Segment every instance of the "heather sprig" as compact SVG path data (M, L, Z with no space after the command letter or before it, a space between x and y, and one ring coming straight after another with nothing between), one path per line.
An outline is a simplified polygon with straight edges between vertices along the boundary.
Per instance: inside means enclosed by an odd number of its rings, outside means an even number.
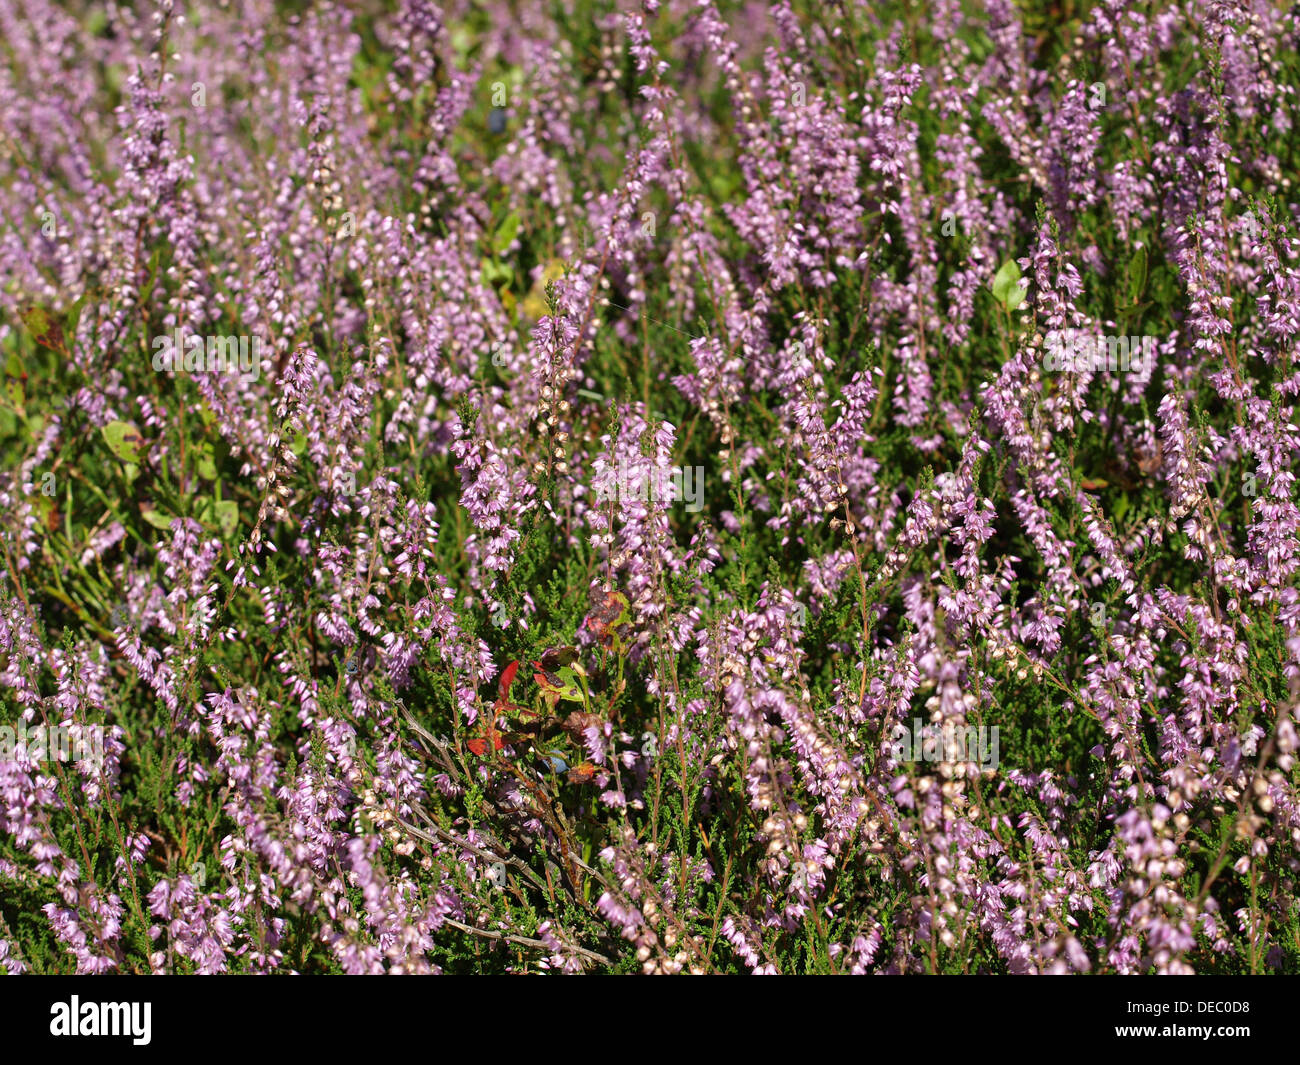
M27 0L0 6L0 450L0 971L15 973L1255 973L1300 971L1296 707L1300 691L1297 391L1296 18L1263 0L1137 6L1111 0L1050 15L1032 5L618 0L293 5L81 6ZM252 350L255 367L216 357Z

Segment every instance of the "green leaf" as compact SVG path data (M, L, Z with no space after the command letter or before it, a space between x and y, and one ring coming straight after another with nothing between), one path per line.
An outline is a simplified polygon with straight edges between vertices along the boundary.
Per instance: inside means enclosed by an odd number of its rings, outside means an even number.
M998 270L993 280L992 287L993 295L998 301L1008 305L1009 294L1016 285L1021 276L1019 268L1014 260L1008 260Z
M1137 249L1129 265L1129 290L1131 301L1136 304L1145 286L1148 273L1146 248L1142 246Z
M215 503L215 511L218 524L223 534L228 537L232 536L237 528L239 519L237 502L230 500L225 500Z
M563 686L559 694L561 699L580 703L585 702L576 677L574 669L569 665L558 670L556 675L562 681Z
M573 671L570 667L566 666L553 672L543 669L533 674L535 681L546 696L549 705L554 706L557 699L581 703L585 701Z
M21 319L25 328L36 338L44 336L50 331L52 325L48 312L42 307L34 306L27 309L21 313Z
M457 57L461 60L465 60L478 41L478 37L466 26L461 24L453 27L450 33L450 42Z
M159 247L150 258L148 270L148 279L139 296L140 306L147 306L159 276L163 249Z
M6 377L4 381L5 395L20 417L25 419L27 415L25 403L26 398L25 385L22 379L18 377Z
M482 269L482 277L485 283L490 284L500 281L509 281L513 276L513 272L510 267L491 259L483 260Z
M505 218L497 229L493 238L493 249L498 256L503 254L516 237L520 226L520 218L517 212L513 212Z
M198 453L197 468L200 477L209 481L216 481L217 473L212 444L209 442L202 445Z
M172 517L160 511L150 508L142 508L141 513L142 517L152 526L160 530L165 531L169 530Z
M1017 283L1008 291L1005 303L1008 311L1013 311L1024 301L1026 293L1026 289Z
M113 421L102 427L102 434L108 446L116 458L125 463L139 464L141 460L141 452L144 442L137 428L128 422Z
M45 496L42 494L37 494L34 498L34 509L39 517L42 525L48 525L51 513L57 515L56 505L53 499Z
M1113 515L1114 521L1117 525L1123 522L1126 515L1130 509L1130 503L1126 494L1121 494L1115 500L1113 506Z

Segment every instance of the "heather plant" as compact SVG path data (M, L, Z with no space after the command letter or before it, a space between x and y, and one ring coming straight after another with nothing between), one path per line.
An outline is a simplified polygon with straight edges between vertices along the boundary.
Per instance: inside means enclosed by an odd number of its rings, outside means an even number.
M0 1L0 451L0 969L12 973L1294 973L1300 971L1296 704L1300 698L1300 514L1296 500L1300 215L1295 203L1298 15L1266 0L1067 4L654 0L89 5Z

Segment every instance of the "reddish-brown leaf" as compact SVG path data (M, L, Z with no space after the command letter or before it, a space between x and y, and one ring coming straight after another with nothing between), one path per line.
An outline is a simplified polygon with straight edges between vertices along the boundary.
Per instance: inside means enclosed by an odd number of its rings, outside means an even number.
M581 711L573 711L565 719L562 726L565 732L576 742L581 742L584 729L601 726L604 720L600 714Z
M546 649L541 656L540 663L534 663L547 672L553 672L576 661L578 657L577 647L567 646Z
M584 784L592 781L598 772L598 767L590 762L584 762L568 770L566 778L570 783Z
M491 725L486 725L484 735L471 738L466 741L466 745L475 755L482 757L486 754L489 735L495 750L501 750L504 745L502 734Z
M508 701L511 686L519 667L519 661L513 661L506 666L501 675L499 685L499 699L502 703Z
M628 598L618 591L607 591L601 601L595 605L584 620L584 625L593 634L603 647L610 648L613 644L615 630L621 623L619 619L629 607Z

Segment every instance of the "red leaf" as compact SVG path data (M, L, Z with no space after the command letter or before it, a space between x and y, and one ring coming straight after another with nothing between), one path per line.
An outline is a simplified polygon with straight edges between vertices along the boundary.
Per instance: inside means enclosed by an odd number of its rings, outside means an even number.
M485 725L485 736L469 738L466 742L466 746L475 754L481 757L485 755L487 748L487 736L491 737L495 750L501 750L504 745L501 733L491 725Z
M504 702L508 701L510 689L516 674L519 667L519 661L514 661L505 667L501 675L499 686L499 697L500 701Z
M534 680L545 691L558 691L562 687L558 677L546 669L540 661L534 661L533 664L539 671L534 673Z

